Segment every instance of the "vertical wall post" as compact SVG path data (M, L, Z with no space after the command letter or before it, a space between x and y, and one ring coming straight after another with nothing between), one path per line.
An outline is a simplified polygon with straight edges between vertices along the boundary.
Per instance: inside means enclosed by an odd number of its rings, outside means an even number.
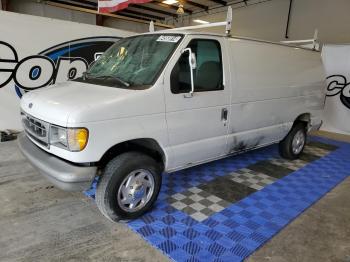
M289 30L290 24L291 12L293 4L293 0L290 0L289 8L288 13L287 24L286 28L285 37L287 40L289 37Z
M0 5L1 9L1 10L6 11L8 11L9 7L9 0L2 0L0 1L1 7Z
M101 26L105 25L104 24L104 17L101 15L96 15L96 25Z

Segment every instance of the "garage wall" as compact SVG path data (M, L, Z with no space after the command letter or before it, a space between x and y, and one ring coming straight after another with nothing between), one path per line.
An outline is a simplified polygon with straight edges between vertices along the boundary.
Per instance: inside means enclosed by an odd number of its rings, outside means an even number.
M96 16L92 14L83 13L55 7L40 3L36 1L32 0L11 0L9 8L10 8L9 12L10 11L26 14L41 16L58 19L76 22L89 24L96 25Z
M294 0L289 33L291 39L303 39L312 37L315 29L318 28L321 42L326 43L350 43L350 17L348 13L350 9L350 0ZM289 0L251 0L249 6L234 6L233 25L233 34L258 38L275 41L279 41L284 40L287 18L289 4ZM78 12L50 6L40 3L34 0L11 0L10 11L54 18L83 23L92 24L96 24L96 19L95 15ZM204 12L196 14L191 17L185 16L175 21L171 19L166 23L182 26L193 24L192 20L199 17L201 19L213 22L224 20L226 16L226 7L212 10L208 13ZM147 32L149 25L107 18L103 21L105 26L127 30L135 32ZM210 29L215 32L223 32L222 28Z
M149 30L149 24L146 24L133 22L122 20L110 18L104 18L104 26L121 29L121 30L125 30L133 32L141 33L148 32ZM156 27L155 26L155 30L164 30L164 28Z
M11 0L10 5L10 11L21 13L52 18L70 21L89 24L96 25L96 15L60 8L40 3L34 0ZM149 30L149 25L147 24L138 23L127 21L119 20L111 18L104 18L104 26L109 27L135 32L145 32Z
M285 26L287 19L287 9L289 5L288 0L281 0L261 1L257 0L248 6L243 5L237 6L238 5L233 6L233 34L247 36L272 40L276 40L280 39L280 32L284 31ZM211 22L225 21L226 17L227 7L211 10L209 16L204 12L189 16L185 16L177 22L173 21L176 26L199 25L191 21L194 19L200 19ZM224 27L219 27L217 28L203 29L203 31L210 31L218 33L224 33Z
M349 14L350 8L350 0L295 0L294 7L292 13L291 27L290 29L291 37L297 39L302 38L313 28L318 27L320 32L320 40L326 43L350 43L350 18Z
M349 17L350 4L350 0L294 0L291 17L290 30L290 39L299 39L312 38L315 28L319 29L320 40L325 43L350 43L350 15ZM284 40L289 4L289 0L258 0L250 2L254 4L244 7L240 7L234 6L233 15L233 34L259 38L275 41ZM226 8L220 8L210 11L209 15L205 13L197 14L191 18L185 17L178 22L174 21L175 25L180 26L191 24L192 19L199 17L200 19L212 22L225 20L226 16ZM211 31L223 33L223 29L214 28Z

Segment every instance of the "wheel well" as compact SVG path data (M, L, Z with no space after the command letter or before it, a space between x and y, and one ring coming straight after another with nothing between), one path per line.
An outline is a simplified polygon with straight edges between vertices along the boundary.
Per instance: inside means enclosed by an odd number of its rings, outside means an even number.
M136 139L128 141L123 142L113 146L105 153L99 162L99 165L103 167L112 159L116 156L123 153L131 151L136 151L141 152L148 155L154 159L160 164L162 169L164 170L166 157L164 152L158 143L153 139L146 138L142 139Z
M304 123L306 128L308 129L309 126L311 122L311 114L309 113L305 113L300 115L299 115L294 122L293 126L294 126L298 123Z

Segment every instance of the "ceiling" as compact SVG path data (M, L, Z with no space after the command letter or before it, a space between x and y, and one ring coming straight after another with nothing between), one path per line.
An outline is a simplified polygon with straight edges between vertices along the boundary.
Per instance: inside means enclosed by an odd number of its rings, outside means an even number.
M246 5L249 0L183 0L179 0L178 3L172 4L173 5L164 4L162 0L154 0L149 3L143 4L132 4L126 9L120 11L116 13L120 16L147 21L153 21L157 22L162 23L167 19L172 18L177 18L181 16L177 11L179 7L179 4L183 5L184 15L189 15L200 12L206 12L210 10L210 9L227 6L228 4L232 5ZM52 0L48 2L67 5L73 8L81 8L97 11L97 0Z

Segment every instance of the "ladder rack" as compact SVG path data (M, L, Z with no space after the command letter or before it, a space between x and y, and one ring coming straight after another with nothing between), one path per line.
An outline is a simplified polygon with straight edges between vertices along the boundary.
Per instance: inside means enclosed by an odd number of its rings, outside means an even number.
M228 6L226 21L210 23L201 25L189 26L167 29L165 30L166 32L186 30L193 30L207 28L223 26L225 26L225 32L227 37L231 37L232 21L233 15L232 11L232 7ZM318 40L318 30L316 29L314 34L314 38L312 39L301 40L285 41L277 42L277 43L287 45L298 47L302 47L306 49L314 50L315 51L319 51L320 49L320 44ZM242 38L252 40L273 43L277 44L276 43L276 42L242 37L235 37L238 38ZM155 31L154 23L152 20L150 23L149 29L150 33Z
M318 38L318 29L316 29L314 34L314 38L313 39L297 40L285 41L281 41L281 43L288 44L293 44L300 45L304 47L306 47L309 45L307 44L312 45L312 49L315 50L319 51L320 47L320 44Z
M198 29L215 27L224 26L226 27L226 35L229 36L231 35L232 21L232 8L229 6L228 8L226 21L220 22L210 23L202 25L189 26L176 28L170 29L165 30L167 31L171 31L188 30L194 30ZM153 21L151 21L149 29L150 32L154 32L154 25Z

